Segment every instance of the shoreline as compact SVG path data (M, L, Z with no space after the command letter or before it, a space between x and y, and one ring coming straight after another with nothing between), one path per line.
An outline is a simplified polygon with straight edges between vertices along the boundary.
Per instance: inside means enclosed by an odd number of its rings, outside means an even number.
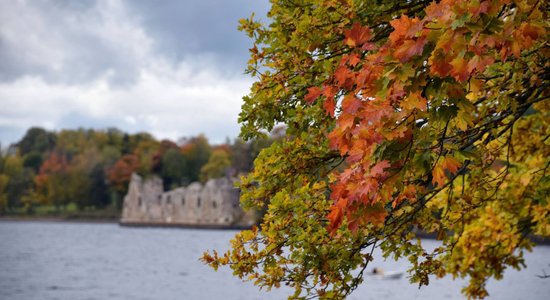
M181 223L176 223L154 222L141 222L125 221L121 220L117 223L122 227L126 227L159 228L171 228L178 229L176 228L187 229L197 229L212 230L210 229L219 230L247 230L252 228L252 226L240 225L230 225L208 224L203 224Z
M85 223L108 224L117 224L121 227L148 228L194 229L215 230L244 230L252 228L251 226L241 226L237 225L231 226L226 226L206 224L169 223L147 222L131 222L123 221L119 218L100 218L102 217L95 218L76 216L60 217L50 216L0 216L0 223L5 222L27 222L70 223ZM550 239L537 236L531 236L530 238L535 244L535 246L541 245L550 246ZM417 236L424 239L437 240L434 234L417 233Z
M106 217L102 218L100 217L96 218L92 217L66 216L65 217L59 216L0 216L0 222L48 222L55 223L53 222L81 223L111 223L115 224L119 222L119 218L110 218Z

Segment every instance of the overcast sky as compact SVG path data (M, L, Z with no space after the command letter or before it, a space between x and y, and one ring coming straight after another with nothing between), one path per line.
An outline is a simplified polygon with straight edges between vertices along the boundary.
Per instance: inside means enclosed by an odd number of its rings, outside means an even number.
M175 139L205 133L213 143L223 142L226 137L235 138L239 131L237 120L243 95L247 94L253 79L243 73L252 41L244 33L237 31L238 21L254 12L259 19L267 21L268 0L189 0L177 1L129 0L0 0L0 142L4 145L18 141L30 126L39 126L52 130L83 127L100 129L115 127L128 132L148 131L158 138Z

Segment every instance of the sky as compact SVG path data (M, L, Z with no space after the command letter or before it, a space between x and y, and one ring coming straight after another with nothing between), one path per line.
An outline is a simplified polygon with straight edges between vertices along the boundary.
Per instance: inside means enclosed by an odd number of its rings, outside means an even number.
M51 130L86 128L103 129L114 127L132 133L147 131L159 139L172 139L204 134L214 143L237 137L239 130L237 119L243 96L247 94L254 79L244 73L252 40L237 29L239 19L248 17L254 11L257 19L267 22L266 14L269 7L268 0L193 0L171 1L133 0L0 0L0 144L5 145L19 141L30 126L38 126Z

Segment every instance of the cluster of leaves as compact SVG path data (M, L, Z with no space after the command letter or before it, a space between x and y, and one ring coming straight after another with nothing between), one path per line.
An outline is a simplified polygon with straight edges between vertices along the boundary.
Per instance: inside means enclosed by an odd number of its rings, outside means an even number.
M240 118L243 137L250 138L263 129L270 129L278 123L286 123L288 137L263 151L256 161L254 171L242 180L242 201L245 206L268 207L261 229L239 233L232 242L232 249L225 254L205 253L202 259L213 266L229 265L237 276L269 288L285 283L295 288L295 298L314 296L344 298L362 281L374 247L380 247L386 257L406 257L411 261L410 280L424 286L429 283L429 275L468 277L470 282L462 291L469 297L481 298L487 295L485 284L489 277L500 279L506 266L521 268L523 250L532 247L528 234L550 236L550 178L547 172L550 165L550 133L548 5L545 1L518 0L366 1L289 1L272 1L269 27L251 18L241 21L241 28L255 39L247 71L258 78L245 100ZM442 245L431 252L423 248L416 235L419 231L436 235Z
M78 129L50 132L40 128L31 128L19 142L0 155L0 212L18 212L22 210L32 211L34 207L41 205L55 206L59 210L74 202L80 209L113 207L120 210L122 197L126 193L132 173L136 172L143 176L156 175L162 178L166 189L188 184L195 181L247 173L250 169L253 161L260 149L269 145L272 139L268 137L245 143L237 139L231 144L212 146L203 135L182 140L179 145L169 140L158 141L146 133L126 134L116 129L102 131Z

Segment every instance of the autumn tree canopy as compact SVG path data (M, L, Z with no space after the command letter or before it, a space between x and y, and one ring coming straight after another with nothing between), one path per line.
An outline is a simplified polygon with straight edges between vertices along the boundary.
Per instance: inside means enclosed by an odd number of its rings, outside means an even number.
M522 268L522 253L532 247L531 235L550 236L550 176L550 129L548 17L548 2L531 0L354 1L350 0L307 1L273 0L267 25L252 18L241 21L240 28L254 39L247 71L257 78L244 102L240 118L243 138L253 138L283 122L287 127L287 136L261 152L250 175L241 179L242 203L247 207L268 207L261 228L239 233L232 242L232 249L223 254L205 253L203 260L212 266L229 265L237 276L268 288L286 284L294 288L296 297L344 298L363 281L363 273L372 259L372 250L378 246L386 257L409 259L411 263L410 280L421 285L429 284L429 275L463 277L470 281L463 291L468 297L481 298L487 295L485 284L489 278L500 279L507 267ZM431 251L425 250L416 235L421 232L435 235L442 245Z

